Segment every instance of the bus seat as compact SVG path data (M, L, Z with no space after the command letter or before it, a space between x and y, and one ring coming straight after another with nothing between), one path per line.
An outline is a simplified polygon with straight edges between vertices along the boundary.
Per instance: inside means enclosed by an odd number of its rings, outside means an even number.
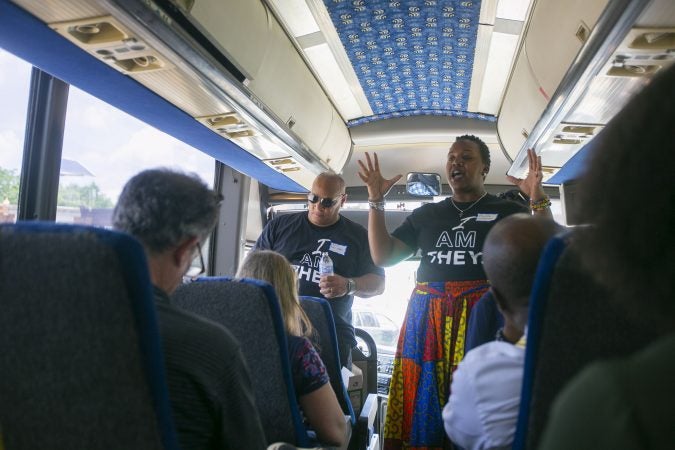
M309 438L302 421L293 386L285 330L279 304L274 289L268 284L261 281L248 279L236 280L225 277L205 277L194 282L180 286L172 296L172 301L175 305L214 321L226 327L239 341L251 375L251 379L257 406L268 443L285 442L304 447L309 447Z
M352 425L355 425L355 416L353 408L346 389L342 381L340 361L335 326L332 311L326 299L307 296L301 296L300 301L302 308L307 315L317 333L318 343L317 349L322 360L326 368L334 391L342 408L343 412L351 418Z
M31 222L0 226L0 330L0 427L6 448L11 450L84 448L91 449L177 449L178 445L171 416L151 285L143 249L137 241L124 234L90 227Z
M574 239L575 233L581 233L584 229L575 229L573 233L568 233L552 238L542 252L531 294L523 384L519 414L513 446L513 450L536 449L554 399L568 381L576 375L584 366L598 359L616 357L629 354L643 347L658 337L656 331L651 329L647 323L632 315L610 300L609 292L594 280L591 274L583 268Z
M364 384L365 392L377 394L377 348L374 340L369 333L364 330L359 328L355 328L355 332L357 339L362 339L366 346L365 350L358 347L358 346L354 348L352 356L353 362L357 363L363 372L364 378Z
M320 356L326 367L331 380L331 384L346 415L350 416L353 432L350 440L349 449L359 449L370 448L366 444L372 434L372 423L377 413L377 395L370 393L364 396L363 406L359 410L359 420L356 419L354 409L342 380L338 346L333 316L329 303L326 299L307 296L301 296L300 300L303 309L308 316L318 335ZM371 421L371 427L368 427L367 423Z
M356 337L365 343L365 348L354 347L352 354L353 364L358 365L361 369L363 373L364 385L364 391L367 396L357 419L356 430L354 434L358 437L359 441L350 443L350 449L363 449L361 448L374 449L379 447L377 435L381 434L378 418L383 418L380 402L380 398L377 393L377 366L378 364L376 343L369 333L364 330L359 328L355 328Z

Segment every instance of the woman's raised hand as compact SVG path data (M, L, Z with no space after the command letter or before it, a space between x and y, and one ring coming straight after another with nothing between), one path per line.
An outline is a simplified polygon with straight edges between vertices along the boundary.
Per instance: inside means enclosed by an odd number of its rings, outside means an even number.
M524 179L517 178L512 176L507 176L508 180L515 185L532 200L538 200L544 197L545 195L542 184L543 176L541 157L536 155L536 152L532 149L528 149L528 153L529 171Z
M396 182L402 178L402 174L399 174L390 179L385 179L380 172L378 157L376 153L373 154L373 160L371 160L370 155L365 151L366 160L366 164L362 161L358 159L358 163L361 169L358 173L359 176L367 186L369 200L374 201L381 201Z

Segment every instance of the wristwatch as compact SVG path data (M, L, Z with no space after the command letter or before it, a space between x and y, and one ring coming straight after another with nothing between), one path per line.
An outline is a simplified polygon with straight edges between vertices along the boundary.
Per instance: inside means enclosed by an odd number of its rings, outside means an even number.
M356 291L356 283L354 279L350 278L348 278L347 281L347 294L345 295L353 295Z

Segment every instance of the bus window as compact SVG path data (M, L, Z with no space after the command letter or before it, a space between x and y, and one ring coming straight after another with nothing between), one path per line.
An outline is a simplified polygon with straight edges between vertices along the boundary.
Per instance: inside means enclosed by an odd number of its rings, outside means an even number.
M551 198L551 205L550 207L553 218L556 222L564 226L565 225L565 221L563 216L561 200L558 198Z
M0 222L16 222L19 190L19 183L22 160L22 155L30 84L31 66L24 61L0 49L0 97L2 101L0 105Z
M353 316L353 323L355 327L361 328L368 332L375 341L377 346L378 368L378 393L385 395L389 393L389 387L398 337L405 315L410 294L415 286L416 271L420 261L414 260L407 260L393 266L385 268L386 282L383 294L365 299L366 298L354 297Z
M164 167L195 173L213 188L215 160L204 153L160 131L76 88L70 86L60 174L56 222L83 224L111 228L112 211L123 186L133 175L145 169L157 167ZM209 261L209 247L208 240L202 247L203 261ZM196 256L191 271L200 272L201 260Z
M164 167L197 173L204 181L213 187L215 160L203 153L76 88L71 85L69 95L61 167L56 222L76 223L110 228L112 209L123 186L130 177L147 168Z

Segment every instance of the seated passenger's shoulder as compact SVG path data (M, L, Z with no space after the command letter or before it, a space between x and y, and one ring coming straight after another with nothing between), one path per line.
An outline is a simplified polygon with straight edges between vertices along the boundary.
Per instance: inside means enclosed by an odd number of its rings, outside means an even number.
M481 345L469 351L465 356L460 365L475 364L483 364L492 365L494 360L511 360L518 362L522 365L525 357L525 349L519 346L503 341L492 341Z
M475 406L482 405L480 409L485 413L489 411L510 410L514 407L514 399L516 410L519 397L523 373L525 350L521 348L506 342L494 341L482 345L468 352L464 359L459 365L453 376L450 402L457 400L464 404L464 398L467 394L472 399L467 403ZM492 419L484 417L485 421ZM511 405L507 408L505 404Z

